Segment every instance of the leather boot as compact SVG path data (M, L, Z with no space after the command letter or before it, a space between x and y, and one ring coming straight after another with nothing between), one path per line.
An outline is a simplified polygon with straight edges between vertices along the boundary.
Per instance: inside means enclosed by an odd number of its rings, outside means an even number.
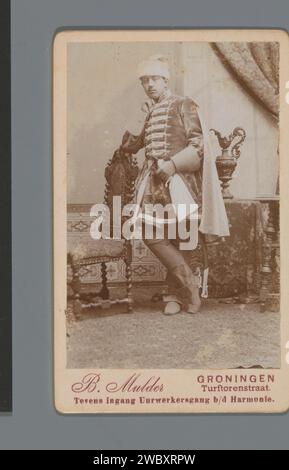
M186 312L190 314L194 314L198 312L200 309L201 305L201 301L199 293L199 286L197 285L198 286L193 286L192 291L192 302L188 304L186 311Z
M181 306L178 302L170 301L165 305L163 312L164 315L173 315L178 314L181 310Z
M167 295L163 296L163 301L165 302L165 306L163 312L164 315L174 315L180 312L181 310L182 302L174 295Z
M198 312L201 306L201 302L199 294L199 277L193 274L190 268L187 264L183 264L174 268L172 274L178 283L179 287L179 297L183 299L183 306L184 310L188 313L193 314Z

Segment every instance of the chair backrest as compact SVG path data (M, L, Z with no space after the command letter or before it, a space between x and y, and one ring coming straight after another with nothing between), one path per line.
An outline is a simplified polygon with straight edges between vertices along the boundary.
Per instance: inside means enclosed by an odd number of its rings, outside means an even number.
M114 153L113 157L110 159L105 169L105 177L106 181L104 199L104 203L110 208L111 221L112 223L113 207L113 196L121 196L121 207L132 202L135 190L135 181L139 171L136 159L132 154L123 152L121 149L117 149ZM122 222L123 224L124 219L123 217Z

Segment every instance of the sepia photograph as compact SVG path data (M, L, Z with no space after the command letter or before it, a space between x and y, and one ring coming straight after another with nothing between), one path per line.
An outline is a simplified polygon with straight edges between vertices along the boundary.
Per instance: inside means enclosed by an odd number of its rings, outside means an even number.
M204 410L215 411L209 391L230 392L233 384L241 384L235 394L224 398L224 411L237 411L238 393L251 405L275 402L269 393L276 384L276 370L282 369L280 294L280 59L286 33L275 31L259 32L203 33L195 36L190 32L121 33L107 31L99 38L97 32L62 32L57 49L64 51L60 69L65 71L56 95L61 96L63 115L54 95L54 151L56 231L62 237L55 240L55 284L61 278L61 304L56 310L56 368L62 367L78 379L71 384L71 408L83 410L80 396L89 395L104 381L104 401L93 403L110 412L110 392L134 393L145 390L160 394L165 388L161 375L173 370L172 383L178 382L178 395L187 393L188 385L182 389L182 377L193 370L200 390L192 401L183 401L170 411L190 411L191 404L201 404ZM120 372L120 378L103 381L102 370ZM54 83L59 84L60 70L58 66ZM247 400L250 389L257 400ZM124 410L134 403L124 400Z

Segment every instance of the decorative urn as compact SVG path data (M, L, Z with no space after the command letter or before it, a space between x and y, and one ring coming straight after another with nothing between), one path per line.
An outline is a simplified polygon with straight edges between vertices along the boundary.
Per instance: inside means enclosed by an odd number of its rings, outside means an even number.
M244 142L246 135L245 130L240 127L236 127L229 136L222 136L219 131L213 129L209 129L216 135L219 144L222 150L222 154L216 157L216 162L217 170L222 189L222 194L224 199L232 199L233 197L230 191L229 186L234 172L237 165L238 158L240 157L240 145ZM234 139L238 139L237 140L232 147ZM230 150L228 149L232 146Z

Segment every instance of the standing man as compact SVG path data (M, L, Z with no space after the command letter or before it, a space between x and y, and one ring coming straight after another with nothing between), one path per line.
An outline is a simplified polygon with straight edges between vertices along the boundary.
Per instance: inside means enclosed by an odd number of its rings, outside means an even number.
M201 216L199 230L200 235L204 241L210 236L224 236L229 235L227 219L214 159L209 154L208 145L204 135L196 103L190 98L176 95L171 92L168 86L170 76L168 64L165 58L161 56L153 56L139 64L138 77L150 103L146 103L147 109L147 115L141 134L137 137L127 131L123 137L122 148L125 152L134 153L138 152L141 148L145 148L145 161L138 178L137 187L137 200L142 204L174 204L173 195L170 189L170 181L176 174L180 176L177 190L178 196L178 201L182 200L182 194L189 191L193 202L198 203ZM201 303L199 292L200 283L199 276L189 264L188 259L192 253L185 250L180 250L178 240L164 239L143 240L146 244L168 270L168 295L163 298L165 303L164 314L171 315L178 313L183 309L189 313L195 313L200 309Z

